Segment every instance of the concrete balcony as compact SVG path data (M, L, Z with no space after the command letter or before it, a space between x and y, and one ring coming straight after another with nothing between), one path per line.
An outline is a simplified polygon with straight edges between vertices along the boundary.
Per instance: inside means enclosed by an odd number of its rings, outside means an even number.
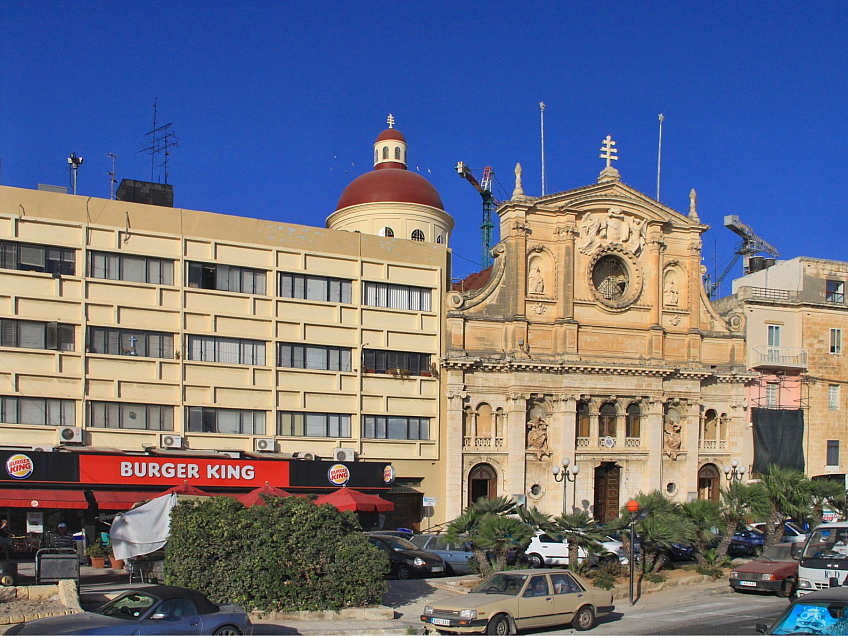
M752 354L751 365L753 369L765 369L788 370L801 372L807 370L807 350L802 348L786 347L761 346L753 348L751 352Z

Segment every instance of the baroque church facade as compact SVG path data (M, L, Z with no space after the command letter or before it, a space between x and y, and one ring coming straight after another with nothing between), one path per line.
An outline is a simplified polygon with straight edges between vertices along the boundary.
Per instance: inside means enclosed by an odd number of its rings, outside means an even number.
M624 184L611 164L614 142L607 138L605 146L607 165L594 185L536 198L524 196L517 166L514 196L498 208L502 241L493 249L494 262L487 279L478 284L469 277L446 295L447 345L441 371L447 411L445 422L447 519L480 497L526 497L527 504L551 514L585 509L601 522L615 518L628 497L658 489L674 499L717 498L724 467L734 459L747 467L753 453L745 419L745 383L752 376L746 371L744 338L713 310L702 285L701 235L709 228L698 219L693 190L687 216Z

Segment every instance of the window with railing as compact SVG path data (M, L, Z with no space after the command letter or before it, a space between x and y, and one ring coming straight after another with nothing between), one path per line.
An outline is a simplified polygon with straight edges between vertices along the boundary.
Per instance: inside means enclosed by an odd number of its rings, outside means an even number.
M302 274L281 273L279 281L279 297L348 304L352 303L352 280Z
M431 371L431 355L422 353L364 349L363 354L363 366L366 372L387 373L399 373L403 375L420 375L424 373L429 375Z
M264 435L266 428L266 411L199 407L187 407L188 432L246 435Z
M422 440L430 440L430 418L420 417L388 416L374 416L364 415L363 420L363 437L373 439Z
M576 446L581 447L588 447L590 434L590 410L589 405L585 402L578 402L576 412Z
M826 280L826 302L833 303L844 303L844 282L837 280Z
M265 366L265 342L252 340L206 336L188 335L187 360L196 361Z
M277 434L281 436L345 438L351 437L351 414L280 411L277 416Z
M170 359L174 357L174 334L126 329L98 327L88 327L88 338L87 349L89 353L112 355L119 355Z
M219 264L212 264L193 262L188 262L188 287L195 288L235 292L239 293L264 295L266 291L266 272L263 270Z
M278 367L347 372L351 372L351 349L326 346L291 343L278 343Z
M75 275L75 249L45 245L0 241L0 268L68 275Z
M53 322L45 322L10 319L0 319L0 346L21 348L59 350L66 351L75 351L75 326Z
M364 287L364 304L368 306L417 311L431 311L431 302L432 290L428 288L383 283L365 282Z
M174 285L174 262L170 260L136 255L101 252L90 252L89 257L89 276L93 278L165 285Z
M54 426L76 426L76 409L74 400L57 399L34 397L0 396L0 421L5 423Z
M94 401L88 403L88 425L98 428L133 429L145 430L174 431L174 406L149 404L116 402Z

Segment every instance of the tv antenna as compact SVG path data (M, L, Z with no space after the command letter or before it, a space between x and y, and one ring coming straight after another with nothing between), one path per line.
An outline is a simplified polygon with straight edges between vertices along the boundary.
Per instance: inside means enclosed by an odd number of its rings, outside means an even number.
M73 194L76 195L77 187L77 172L80 165L84 162L83 158L76 155L73 151L68 158L70 182Z
M112 168L111 172L107 171L107 173L110 177L110 187L111 185L110 199L113 200L115 199L115 189L114 187L116 183L115 175L115 171L116 155L112 153L107 153L107 156L111 157L112 161Z
M167 186L169 174L168 168L169 156L169 147L178 146L178 139L175 133L171 130L172 122L161 126L157 126L158 105L157 107L158 98L154 98L154 105L153 129L145 135L151 137L151 141L149 145L138 152L150 152L151 156L151 182L155 182L156 160L157 155L164 152L164 161L157 167L164 167L164 182Z

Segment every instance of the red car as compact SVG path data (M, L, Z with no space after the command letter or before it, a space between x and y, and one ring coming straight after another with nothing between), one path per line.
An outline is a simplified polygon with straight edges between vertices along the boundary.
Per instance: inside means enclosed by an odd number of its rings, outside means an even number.
M780 597L789 597L795 593L797 585L799 548L802 544L792 543L780 543L772 546L764 551L762 555L747 563L732 570L730 576L730 585L736 592L749 591L766 591L775 592Z

